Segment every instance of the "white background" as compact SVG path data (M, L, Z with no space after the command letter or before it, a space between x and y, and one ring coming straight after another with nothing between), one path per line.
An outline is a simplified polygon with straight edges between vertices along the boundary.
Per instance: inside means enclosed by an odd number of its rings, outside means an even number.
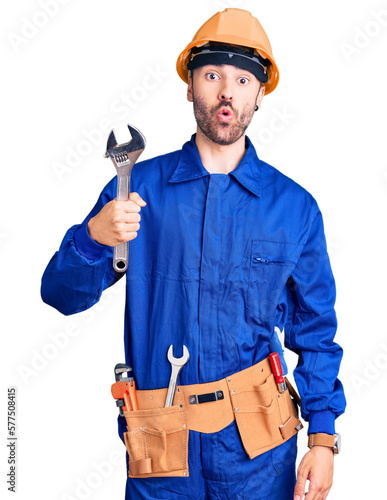
M175 59L204 21L224 6L249 9L260 21L270 38L281 76L279 86L263 102L248 131L260 157L300 183L315 196L323 213L330 255L337 284L338 341L346 350L341 372L348 402L347 413L336 422L343 437L342 455L335 458L335 482L329 500L383 497L385 464L377 455L385 446L385 386L387 370L387 338L385 324L387 162L386 158L387 2L379 0L276 1L228 0L163 1L22 0L1 3L1 55L2 59L1 130L2 146L0 244L1 274L1 301L0 482L1 496L6 492L7 429L6 410L7 386L18 387L18 498L48 500L123 498L125 481L124 450L116 430L117 411L110 393L114 364L123 360L123 282L105 293L100 304L88 312L65 318L40 300L40 277L68 227L82 221L115 171L111 162L103 158L108 130L132 123L144 133L148 142L143 159L180 148L196 129L191 106L185 99L186 86L175 73ZM299 436L299 458L306 450L306 429ZM297 361L288 353L288 364L293 367ZM131 104L121 102L126 93Z

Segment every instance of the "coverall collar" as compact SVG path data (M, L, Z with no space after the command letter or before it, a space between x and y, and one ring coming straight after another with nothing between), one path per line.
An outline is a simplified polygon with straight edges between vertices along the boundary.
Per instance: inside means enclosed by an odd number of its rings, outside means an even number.
M191 180L211 175L203 166L195 141L196 134L193 134L190 141L186 142L183 146L177 166L168 182L176 183ZM244 156L238 166L227 175L232 175L239 183L256 196L261 196L261 176L260 161L252 144L249 138L246 135L246 151Z

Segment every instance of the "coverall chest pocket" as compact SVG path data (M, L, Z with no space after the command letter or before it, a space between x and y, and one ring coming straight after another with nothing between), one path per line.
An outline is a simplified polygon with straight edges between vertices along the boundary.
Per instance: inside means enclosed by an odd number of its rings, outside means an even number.
M275 314L275 310L282 292L290 275L296 264L299 254L299 249L300 245L286 242L281 242L257 240L252 240L251 249L248 286L246 298L246 306L254 317L259 318L272 318Z

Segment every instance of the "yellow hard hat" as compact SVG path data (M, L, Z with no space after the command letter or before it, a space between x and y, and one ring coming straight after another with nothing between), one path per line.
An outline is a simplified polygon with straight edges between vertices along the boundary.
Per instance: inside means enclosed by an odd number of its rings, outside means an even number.
M191 54L191 49L195 47L201 47L211 42L215 42L244 47L253 48L261 57L270 61L266 69L267 70L268 80L265 84L265 94L267 95L275 89L278 83L279 77L279 73L277 65L272 54L272 49L268 38L264 30L258 20L249 12L242 9L228 8L223 11L217 13L213 16L200 27L193 39L181 53L177 59L176 68L179 76L188 84L188 71L187 67Z

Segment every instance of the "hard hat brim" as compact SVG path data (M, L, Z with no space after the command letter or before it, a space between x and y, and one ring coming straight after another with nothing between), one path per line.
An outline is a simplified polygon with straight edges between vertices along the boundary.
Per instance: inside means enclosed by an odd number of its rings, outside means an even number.
M230 37L227 38L227 43L232 43L240 46L254 48L262 57L270 60L271 64L268 70L269 79L267 83L265 83L265 95L267 95L277 87L279 79L279 73L277 65L272 55L267 52L262 46L256 46L252 47L250 42L242 37ZM215 42L226 43L221 37L214 36L209 39L196 40L187 45L187 46L180 54L176 63L176 69L178 74L183 81L188 84L188 71L187 66L190 50L194 47L200 46L213 41Z

